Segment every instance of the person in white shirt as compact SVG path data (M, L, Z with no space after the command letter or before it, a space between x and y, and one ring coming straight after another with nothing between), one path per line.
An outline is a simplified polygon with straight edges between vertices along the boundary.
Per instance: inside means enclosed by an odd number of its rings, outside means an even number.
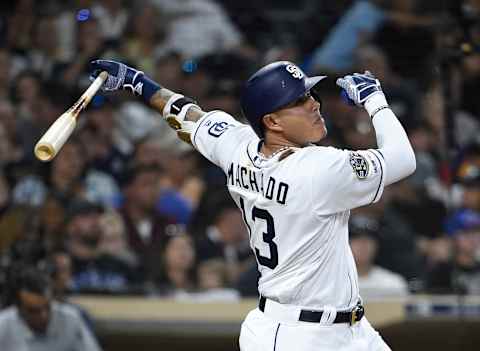
M296 64L286 61L274 62L260 69L246 82L240 105L250 125L241 123L223 111L204 112L192 99L166 89L137 70L115 61L97 60L91 63L92 79L102 71L108 71L108 78L103 88L106 92L125 88L140 96L153 108L160 112L182 140L189 142L204 156L223 170L227 177L227 188L242 213L261 276L258 285L260 296L259 306L250 312L243 323L239 341L241 351L273 350L391 350L365 318L359 295L357 272L348 239L348 220L351 209L373 203L380 199L384 187L410 175L416 168L415 156L406 133L389 106L378 81L368 72L349 75L336 80L348 102L367 109L376 132L378 148L354 151L314 145L326 136L327 130L321 112L321 100L314 88L325 76L307 77Z
M351 249L354 257L358 274L359 292L365 302L371 301L369 300L393 297L403 297L408 295L408 285L406 279L399 274L393 272L374 264L378 246L377 240L379 225L375 219L362 215L352 215L350 219L349 228L349 236Z
M44 273L34 268L29 268L22 273L16 293L16 305L6 308L0 312L0 347L2 351L62 351L66 350L77 351L101 351L100 347L79 313L74 307L53 301L51 283Z

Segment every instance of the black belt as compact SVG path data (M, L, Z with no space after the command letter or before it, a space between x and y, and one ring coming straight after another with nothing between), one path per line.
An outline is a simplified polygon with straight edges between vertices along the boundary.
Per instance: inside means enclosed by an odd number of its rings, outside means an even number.
M364 307L360 303L354 307L352 311L348 312L337 312L336 317L333 323L348 323L352 325L362 319L364 315ZM323 314L323 311L301 310L299 321L319 323ZM263 313L265 309L266 298L262 296L259 301L259 308Z

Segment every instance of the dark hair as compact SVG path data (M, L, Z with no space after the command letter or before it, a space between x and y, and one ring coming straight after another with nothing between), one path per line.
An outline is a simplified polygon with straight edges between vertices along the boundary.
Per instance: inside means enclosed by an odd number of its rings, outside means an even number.
M161 167L154 165L138 165L132 164L127 167L125 172L123 173L122 178L120 183L122 188L127 187L133 183L140 174L144 173L148 173L152 172L160 174L163 173L163 169Z
M192 218L187 229L195 237L201 235L207 227L215 223L225 212L225 210L232 209L239 209L231 196L225 188L213 187L205 190L200 200L200 203L195 212L193 213Z
M18 304L18 294L22 291L27 291L36 294L44 296L48 296L51 290L51 284L50 279L47 273L35 267L31 266L27 266L22 271L21 269L20 274L16 282L16 292L17 298L16 300Z

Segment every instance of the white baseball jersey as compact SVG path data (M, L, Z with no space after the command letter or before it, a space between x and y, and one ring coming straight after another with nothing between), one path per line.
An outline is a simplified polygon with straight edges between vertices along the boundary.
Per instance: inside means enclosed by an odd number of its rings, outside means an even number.
M198 123L192 135L192 142L196 149L212 162L222 168L227 177L227 186L232 197L241 210L250 236L250 245L255 254L261 276L259 282L259 294L281 303L319 309L325 306L332 306L341 309L353 307L359 300L358 280L355 264L348 241L348 221L350 209L378 201L383 191L385 175L385 166L382 154L377 150L349 151L330 147L310 146L294 149L294 153L279 161L280 153L266 160L259 152L261 142L250 126L238 122L231 116L221 111L213 111L204 116Z

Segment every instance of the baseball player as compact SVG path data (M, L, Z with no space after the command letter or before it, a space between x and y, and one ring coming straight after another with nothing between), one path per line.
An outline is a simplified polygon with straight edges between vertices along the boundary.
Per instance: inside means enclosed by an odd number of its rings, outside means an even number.
M201 154L223 169L227 177L227 186L232 197L242 212L261 275L258 288L260 296L258 308L249 313L242 325L240 336L241 351L328 350L391 350L365 318L359 294L357 274L348 239L348 222L350 209L378 201L385 187L411 174L416 166L414 153L404 130L387 103L379 82L369 73L348 75L336 81L350 101L368 112L376 132L378 149L352 151L313 145L326 135L327 131L320 110L322 104L313 89L325 76L307 77L297 65L285 61L272 63L257 71L246 83L241 101L241 107L250 125L243 124L223 111L205 112L190 98L166 89L135 69L114 61L98 60L92 62L94 78L102 69L110 73L103 90L127 89L140 96L162 115L183 140L190 142Z

